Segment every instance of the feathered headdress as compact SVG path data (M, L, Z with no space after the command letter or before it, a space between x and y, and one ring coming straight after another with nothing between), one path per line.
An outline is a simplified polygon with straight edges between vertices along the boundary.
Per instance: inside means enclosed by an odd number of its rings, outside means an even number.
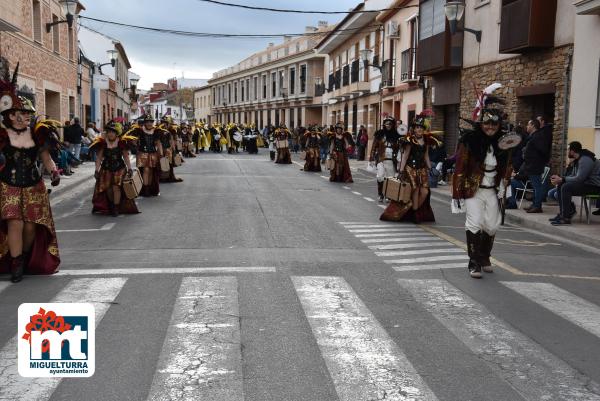
M427 110L423 110L420 114L416 116L412 124L412 126L417 127L417 126L422 127L426 130L429 131L431 128L431 121L434 116L435 115L433 111L429 109L425 109Z
M488 112L488 114L501 117L502 113L500 109L489 107L493 104L500 104L504 105L505 101L498 97L492 95L498 89L502 87L502 84L498 83L493 83L480 92L475 88L477 98L475 107L473 111L472 118L473 121L482 121L485 114Z

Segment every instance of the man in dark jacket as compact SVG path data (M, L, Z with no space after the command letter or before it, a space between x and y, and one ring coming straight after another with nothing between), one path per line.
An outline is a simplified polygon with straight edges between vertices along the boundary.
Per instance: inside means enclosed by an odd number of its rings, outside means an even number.
M71 152L76 159L80 160L80 155L81 149L82 139L84 135L84 131L80 124L79 118L75 117L73 120L73 124L71 124L68 131L69 141L70 145L69 146Z
M600 194L600 160L595 159L595 154L586 149L582 149L581 142L570 142L568 150L568 155L569 159L573 159L573 167L571 175L563 177L554 174L551 178L552 184L557 185L558 189L557 194L561 213L551 220L551 225L566 225L571 224L571 218L576 213L571 202L572 196L577 196L595 194Z
M526 130L529 135L529 139L523 151L523 165L520 171L528 176L534 190L534 199L532 205L526 209L527 213L542 213L542 200L544 197L543 182L542 177L544 170L550 159L552 142L546 131L540 129L540 122L537 120L529 120Z

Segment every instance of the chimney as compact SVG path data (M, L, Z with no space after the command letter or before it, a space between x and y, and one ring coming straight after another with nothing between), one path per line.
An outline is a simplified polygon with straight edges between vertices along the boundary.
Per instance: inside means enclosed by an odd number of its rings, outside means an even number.
M312 33L317 31L317 28L313 26L306 26L305 29L305 33Z
M271 42L267 44L269 45L268 46L269 48L274 46L274 44L275 43Z
M292 38L292 37L288 35L285 35L283 36L284 42L285 43L289 42Z
M326 21L318 21L318 28L320 29L324 29L328 27L328 22Z

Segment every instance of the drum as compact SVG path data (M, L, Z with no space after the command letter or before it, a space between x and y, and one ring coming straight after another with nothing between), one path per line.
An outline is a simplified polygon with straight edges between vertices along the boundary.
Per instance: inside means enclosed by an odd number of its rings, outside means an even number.
M241 142L242 140L242 136L240 132L236 132L233 136L233 140L237 142Z
M521 143L522 139L520 135L515 132L510 132L501 136L498 141L498 147L502 150L506 150L511 149L517 146Z

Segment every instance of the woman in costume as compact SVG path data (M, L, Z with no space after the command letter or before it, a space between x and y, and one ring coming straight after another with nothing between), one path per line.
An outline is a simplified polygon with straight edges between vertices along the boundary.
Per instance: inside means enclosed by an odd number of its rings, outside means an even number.
M58 139L57 128L61 123L49 121L38 122L32 130L29 123L36 110L30 100L17 95L17 67L11 80L8 74L0 81L0 112L2 119L0 126L0 272L10 272L12 283L20 282L24 274L52 274L58 271L60 260L55 229L47 190L38 164L40 160L46 170L51 172L51 183L54 187L60 183L60 175L49 153L49 148L55 146Z
M305 134L303 136L301 141L306 155L303 171L317 172L321 172L320 147L321 140L321 136L316 127L312 126L314 127L309 127Z
M292 164L291 155L289 148L289 143L290 133L285 124L281 123L279 127L275 131L274 137L277 153L275 163L280 164Z
M135 200L125 198L123 188L123 179L131 177L133 173L129 156L129 145L137 138L123 135L123 130L121 124L111 121L105 128L105 137L98 137L90 147L97 152L95 173L96 183L92 200L93 206L92 213L109 214L116 217L119 213L124 214L134 214L139 213Z
M348 157L348 149L355 144L350 133L344 130L344 126L339 122L335 127L335 133L330 137L329 152L329 157L333 162L333 168L331 168L329 182L337 182L352 183L353 181L350 169Z
M396 168L398 164L397 160L400 147L400 136L396 128L396 120L392 117L386 117L383 121L383 128L376 131L373 138L373 142L369 159L369 163L374 163L376 167L376 176L379 202L384 202L384 197L383 189L385 179L396 176Z
M140 126L133 126L131 130L125 134L135 137L137 141L136 164L142 175L143 186L139 196L155 196L159 195L160 168L159 161L163 154L161 139L164 133L162 129L154 127L154 118L149 114L145 114L138 120L144 125Z
M453 181L453 190L452 213L466 212L466 234L469 259L468 269L471 277L482 278L482 271L492 273L490 257L496 233L502 221L501 202L504 197L506 185L509 181L512 171L511 163L512 153L511 149L500 149L499 140L503 134L503 117L504 113L501 109L492 107L493 103L504 104L501 99L491 96L494 90L500 88L501 84L493 84L486 88L478 97L476 109L471 120L472 129L461 129L462 134L460 138Z
M256 129L255 125L253 123L250 127L246 128L245 137L246 149L249 154L258 154L258 138L260 137L260 133Z
M416 223L436 221L430 203L429 172L431 168L431 162L429 158L429 150L442 144L430 133L430 121L432 113L428 111L424 111L415 118L410 131L406 136L401 138L401 160L398 167L399 174L402 179L409 182L412 189L410 202L406 203L391 201L380 217L381 220L390 221L408 221Z
M161 172L160 181L166 183L181 182L184 180L176 177L174 173L175 162L174 161L175 155L178 154L176 146L177 128L173 123L171 116L165 116L161 118L162 124L158 127L162 129L160 141L161 141L163 152L163 157L167 158L169 162L169 172Z

